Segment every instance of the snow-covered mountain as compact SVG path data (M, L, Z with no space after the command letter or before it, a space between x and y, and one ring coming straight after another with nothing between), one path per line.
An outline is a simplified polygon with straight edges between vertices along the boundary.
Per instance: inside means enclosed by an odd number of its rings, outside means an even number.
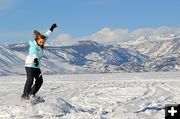
M114 72L131 71L129 72L138 71L144 71L143 63L147 60L148 60L148 57L136 51L129 50L124 48L120 48L112 45L105 45L99 44L93 41L82 41L70 46L47 46L45 50L45 52L46 56L42 62L42 69L46 69L46 73L81 73L87 73L110 72ZM28 45L26 44L12 44L14 45L1 46L1 63L0 61L1 69L0 74L2 75L17 74L24 74L24 61L26 57L28 51ZM135 66L137 66L135 68L131 68Z
M143 36L136 40L119 44L121 47L135 50L139 51L143 54L147 55L151 57L168 57L166 56L170 57L174 56L175 57L179 55L180 53L180 38L176 38L176 37L171 39L168 37L159 37L158 39L154 40L149 39L145 36Z
M57 46L53 45L53 46L49 45L45 47L45 52L46 56L42 62L42 71L45 71L45 73L52 74L59 73L63 74L82 73L92 73L115 72L136 72L159 71L179 71L180 61L180 38L175 38L163 40L153 40L155 41L150 40L146 37L142 37L134 41L112 45L108 45L100 44L96 42L92 41L80 41L72 45L66 46ZM26 57L28 50L28 44L13 44L9 45L0 45L0 75L25 74L24 67L24 61Z
M137 40L119 44L119 47L125 48L133 50L136 50L145 55L149 56L149 60L145 62L145 64L146 70L151 71L179 71L180 69L180 38L172 34L168 35L162 36L155 38L157 40L148 39L150 38L146 37L145 36L138 39Z

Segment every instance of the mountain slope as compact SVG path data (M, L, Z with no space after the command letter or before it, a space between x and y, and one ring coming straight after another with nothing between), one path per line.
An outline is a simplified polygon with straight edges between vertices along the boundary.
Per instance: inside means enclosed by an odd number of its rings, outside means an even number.
M119 44L119 47L127 48L132 50L136 50L148 56L149 56L149 60L145 62L145 66L148 71L179 71L180 67L180 38L178 37L167 38L165 37L154 40L150 40L146 37L141 37L141 38L134 41L128 42L121 44Z
M156 40L152 41L154 40L141 39L141 42L139 42L139 39L138 39L134 41L128 42L121 44L119 45L122 47L131 49L139 51L143 54L145 54L151 57L171 57L175 56L180 55L180 38L173 38L175 39L163 40Z
M51 45L45 47L45 52L46 56L42 61L42 71L48 74L64 74L83 73L87 73L120 72L136 72L159 71L180 71L180 39L178 38L171 39L165 40L150 40L146 37L142 37L134 41L119 44L109 45L100 44L93 41L80 41L69 46L49 46ZM0 71L0 75L4 75L25 74L24 66L24 62L28 51L28 44L13 44L9 45L0 45L0 64L1 68Z
M62 46L64 47L56 46L48 46L45 48L45 52L46 56L42 62L42 69L46 69L46 73L52 74L57 73L81 73L110 72L114 72L129 71L133 73L134 69L128 70L124 67L125 63L127 65L132 63L138 66L135 71L140 71L138 67L143 67L143 65L144 61L148 59L148 57L136 51L129 50L124 48L120 48L112 45L104 45L91 41L81 41L71 46ZM15 44L13 45L1 46L1 60L0 65L2 65L2 69L5 70L5 69L9 71L10 72L6 75L9 75L9 73L16 74L24 74L24 62L25 59L28 51L28 45L26 44ZM4 75L5 71L1 71L0 75ZM19 70L23 69L22 71Z

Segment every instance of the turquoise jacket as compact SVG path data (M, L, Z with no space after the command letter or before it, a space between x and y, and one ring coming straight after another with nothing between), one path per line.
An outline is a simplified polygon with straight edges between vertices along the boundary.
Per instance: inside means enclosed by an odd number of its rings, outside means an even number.
M42 48L39 46L35 40L31 40L30 42L29 40L29 44L30 48L29 46L29 51L28 55L31 56L37 56L38 60L41 60L43 56L44 52ZM40 55L40 53L41 53L41 54Z
M44 53L43 49L39 46L35 40L30 40L29 43L30 48L29 46L29 52L26 58L25 65L25 67L27 67L40 68L40 64L42 57L43 59ZM46 39L46 42L51 32L49 29L44 35L45 35ZM39 63L38 67L34 65L34 59L37 58L38 58Z

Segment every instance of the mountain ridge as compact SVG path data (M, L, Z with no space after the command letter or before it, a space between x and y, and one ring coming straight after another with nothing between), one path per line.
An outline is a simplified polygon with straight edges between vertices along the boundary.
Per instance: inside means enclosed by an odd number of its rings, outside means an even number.
M120 72L147 72L170 71L179 71L180 59L179 51L180 51L180 38L174 38L171 40L160 40L154 41L148 40L144 37L140 40L144 42L137 43L137 41L132 42L121 43L110 45L101 44L94 41L79 41L73 45L65 46L57 46L49 45L45 47L45 52L46 56L42 62L42 70L46 70L45 74L54 74L58 73L62 74L85 73L97 73ZM26 57L28 50L28 44L24 43L20 43L22 44L18 44L2 45L0 47L0 67L1 65L0 75L13 75L20 74L25 75L24 68L24 61ZM145 38L146 40L143 41L143 38Z

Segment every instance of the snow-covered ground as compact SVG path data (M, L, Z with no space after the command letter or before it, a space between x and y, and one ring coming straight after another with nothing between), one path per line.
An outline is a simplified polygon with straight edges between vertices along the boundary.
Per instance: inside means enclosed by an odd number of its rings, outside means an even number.
M108 119L163 119L165 113L164 108L165 104L175 104L180 103L180 72L166 72L162 73L130 73L98 74L64 75L50 75L44 76L44 83L38 94L40 96L47 100L43 103L32 106L28 103L22 103L20 98L26 78L25 76L12 76L0 77L0 119L34 119L38 118L45 119Z

